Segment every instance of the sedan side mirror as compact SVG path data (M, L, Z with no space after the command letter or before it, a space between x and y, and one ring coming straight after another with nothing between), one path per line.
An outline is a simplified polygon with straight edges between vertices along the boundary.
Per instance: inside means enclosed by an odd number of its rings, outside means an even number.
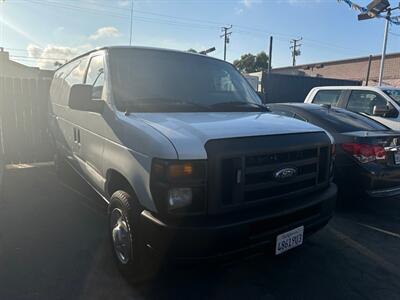
M389 108L385 105L374 105L373 110L373 116L378 116L383 117L390 112Z
M69 96L69 100L68 105L72 110L86 111L102 113L104 109L104 100L96 100L92 98L93 92L93 86L86 84L76 84L71 86Z

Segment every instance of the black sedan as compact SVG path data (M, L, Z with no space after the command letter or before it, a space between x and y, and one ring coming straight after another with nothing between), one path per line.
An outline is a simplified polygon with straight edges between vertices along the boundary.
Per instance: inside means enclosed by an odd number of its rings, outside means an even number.
M312 123L324 129L331 134L335 141L336 147L336 157L335 180L341 192L347 195L355 193L360 194L366 194L372 198L400 196L400 132L393 131L387 127L363 115L351 112L343 109L330 107L329 105L322 105L299 103L285 103L283 104L271 104L267 106L273 113L295 118Z

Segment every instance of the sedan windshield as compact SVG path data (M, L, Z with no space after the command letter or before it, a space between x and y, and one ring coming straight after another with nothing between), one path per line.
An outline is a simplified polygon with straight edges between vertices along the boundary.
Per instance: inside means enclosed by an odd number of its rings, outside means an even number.
M396 89L387 89L382 91L387 94L389 96L397 103L400 105L400 90Z
M137 112L192 111L265 111L258 96L248 83L242 76L231 64L211 58L180 52L143 49L113 49L110 53L111 80L113 93L117 107L121 110Z

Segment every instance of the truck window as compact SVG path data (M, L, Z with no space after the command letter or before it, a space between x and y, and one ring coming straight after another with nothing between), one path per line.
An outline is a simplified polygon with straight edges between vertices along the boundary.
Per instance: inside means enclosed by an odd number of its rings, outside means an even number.
M370 115L374 114L373 113L373 109L375 105L385 105L392 109L393 107L389 102L379 95L373 92L369 91L352 91L347 105L347 109L351 111L363 113Z
M101 99L102 97L104 85L104 59L102 55L98 56L95 56L91 58L89 65L88 72L86 78L85 83L89 84L93 86L93 90L92 97L94 99Z
M400 104L400 90L394 89L386 89L388 90L383 90L384 93L391 97L391 99L392 99L398 104Z
M329 104L333 106L337 106L340 98L341 92L341 90L321 90L319 91L318 91L314 98L313 103L318 104Z

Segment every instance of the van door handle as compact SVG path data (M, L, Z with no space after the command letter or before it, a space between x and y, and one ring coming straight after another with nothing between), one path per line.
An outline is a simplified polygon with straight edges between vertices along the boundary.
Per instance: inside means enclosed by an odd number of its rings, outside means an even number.
M80 136L80 129L76 128L73 128L74 132L74 142L80 145L81 141Z

